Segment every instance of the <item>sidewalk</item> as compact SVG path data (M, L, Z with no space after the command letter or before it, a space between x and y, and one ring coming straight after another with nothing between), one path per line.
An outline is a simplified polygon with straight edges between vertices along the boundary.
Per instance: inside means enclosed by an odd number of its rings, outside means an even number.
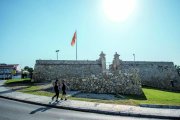
M15 92L3 86L4 80L0 80L0 97L19 101L28 103L41 105L55 107L55 108L59 108L73 110L88 112L92 112L104 114L117 115L127 116L144 117L153 118L172 119L180 119L180 109L175 109L155 108L150 108L135 106L124 105L110 104L99 103L93 102L89 102L73 100L69 100L65 101L63 100L59 100L59 102L51 102L51 97L41 96L33 95L19 92Z

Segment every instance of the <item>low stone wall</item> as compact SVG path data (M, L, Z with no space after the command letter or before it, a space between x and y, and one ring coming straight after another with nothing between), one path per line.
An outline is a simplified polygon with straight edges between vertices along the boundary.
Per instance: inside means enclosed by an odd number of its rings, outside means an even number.
M141 87L141 81L138 76L137 70L129 70L129 72L127 73L122 73L121 71L117 71L113 73L106 72L98 75L92 75L88 77L74 77L60 78L60 80L65 80L72 91L73 90L80 90L84 92L101 93L121 94L136 95L143 95L143 93Z

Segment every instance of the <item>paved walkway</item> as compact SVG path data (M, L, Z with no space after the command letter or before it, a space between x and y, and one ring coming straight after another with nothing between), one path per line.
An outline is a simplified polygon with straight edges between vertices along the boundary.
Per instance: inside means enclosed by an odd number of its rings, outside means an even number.
M156 108L149 108L136 106L122 105L112 104L108 104L92 102L79 101L75 100L69 100L65 101L60 100L59 102L55 102L51 101L51 97L42 96L34 95L18 92L16 92L7 88L3 86L4 80L0 80L0 97L16 100L29 103L42 105L54 107L59 108L74 110L90 112L93 112L105 114L119 115L130 116L144 117L157 118L177 119L180 119L180 109L174 109Z

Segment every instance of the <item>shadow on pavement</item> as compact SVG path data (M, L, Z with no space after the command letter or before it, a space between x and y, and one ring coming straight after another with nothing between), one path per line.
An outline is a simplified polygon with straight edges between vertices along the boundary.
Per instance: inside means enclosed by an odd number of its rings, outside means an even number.
M53 108L54 107L50 107L46 106L47 107L42 107L34 110L29 113L30 114L34 114L38 112L44 112L48 110ZM62 102L59 101L54 101L56 102L51 103L53 102L49 102L49 105L51 105L55 106L60 103Z

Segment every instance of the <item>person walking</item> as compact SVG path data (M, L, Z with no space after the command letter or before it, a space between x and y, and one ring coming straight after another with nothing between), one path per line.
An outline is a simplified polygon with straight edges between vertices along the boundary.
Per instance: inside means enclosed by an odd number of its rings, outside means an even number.
M53 85L55 93L55 94L52 98L53 101L55 96L56 97L56 101L58 101L59 93L59 84L57 78Z
M62 80L62 86L61 84L62 94L61 99L62 101L64 97L65 99L66 100L67 100L66 95L66 88L68 88L68 87L65 82L66 81Z

